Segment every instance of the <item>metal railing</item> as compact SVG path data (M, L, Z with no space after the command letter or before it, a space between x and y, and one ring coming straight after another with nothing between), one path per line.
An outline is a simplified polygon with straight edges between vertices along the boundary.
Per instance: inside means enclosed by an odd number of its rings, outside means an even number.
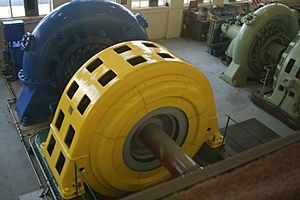
M269 80L272 80L273 78L274 72L276 68L277 65L273 64L274 65L268 65L264 67L265 72L266 70L265 76L264 78L260 80L260 82L262 85L261 89L260 89L259 93L262 97L265 93L265 89L269 82Z

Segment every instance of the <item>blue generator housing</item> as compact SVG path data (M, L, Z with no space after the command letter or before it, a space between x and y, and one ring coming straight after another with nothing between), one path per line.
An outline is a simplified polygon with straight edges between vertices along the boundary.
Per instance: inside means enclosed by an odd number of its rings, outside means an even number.
M4 44L4 49L2 50L3 58L3 66L4 68L3 73L5 77L11 80L16 80L18 77L18 73L22 66L23 55L23 51L21 48L21 41L22 37L25 33L24 23L23 20L5 20L7 21L2 21Z
M146 29L148 25L145 19L139 14L134 15L127 9L119 4L103 0L74 0L57 8L40 21L32 33L26 33L22 40L22 47L24 48L23 67L19 72L18 76L24 87L24 88L16 103L16 110L21 121L25 125L44 121L48 119L55 110L60 97L66 85L75 72L90 58L97 53L106 48L115 44L126 41L139 40L148 40Z

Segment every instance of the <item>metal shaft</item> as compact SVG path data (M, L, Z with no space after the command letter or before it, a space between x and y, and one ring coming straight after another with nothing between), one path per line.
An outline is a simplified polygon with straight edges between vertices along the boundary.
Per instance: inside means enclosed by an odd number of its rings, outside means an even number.
M278 62L282 54L286 48L286 47L282 45L275 42L272 42L269 46L267 50L268 55L276 62Z
M174 177L180 176L188 173L200 168L199 165L184 152L177 143L172 140L159 126L154 123L145 126L142 130L140 136L141 139L144 143L150 150L163 164L170 173Z

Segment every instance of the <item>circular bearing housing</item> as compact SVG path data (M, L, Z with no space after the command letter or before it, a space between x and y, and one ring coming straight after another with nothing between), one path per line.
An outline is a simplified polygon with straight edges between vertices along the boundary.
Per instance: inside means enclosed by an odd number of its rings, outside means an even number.
M88 183L95 191L108 196L121 196L127 193L139 190L170 178L168 171L139 142L138 129L150 120L157 120L165 131L181 146L185 153L192 157L197 153L202 144L206 142L214 148L222 144L222 137L219 133L213 95L211 87L205 76L191 65L185 62L156 43L145 41L135 41L122 43L108 48L97 54L81 67L68 84L62 96L54 117L47 140L42 146L43 153L59 187L64 198L74 197L74 163L76 162ZM57 170L57 166L61 156L65 159L62 169ZM51 154L48 150L51 143L52 144L55 139L55 144ZM79 182L83 181L79 177ZM79 188L82 193L83 188Z

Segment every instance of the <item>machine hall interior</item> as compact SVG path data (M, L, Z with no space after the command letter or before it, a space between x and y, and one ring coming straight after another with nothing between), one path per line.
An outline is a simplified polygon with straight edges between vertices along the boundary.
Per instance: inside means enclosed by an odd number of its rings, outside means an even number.
M63 200L166 199L170 200L189 199L276 199L295 200L300 199L300 0L71 0L0 0L0 70L0 167L2 171L0 178L0 200Z

